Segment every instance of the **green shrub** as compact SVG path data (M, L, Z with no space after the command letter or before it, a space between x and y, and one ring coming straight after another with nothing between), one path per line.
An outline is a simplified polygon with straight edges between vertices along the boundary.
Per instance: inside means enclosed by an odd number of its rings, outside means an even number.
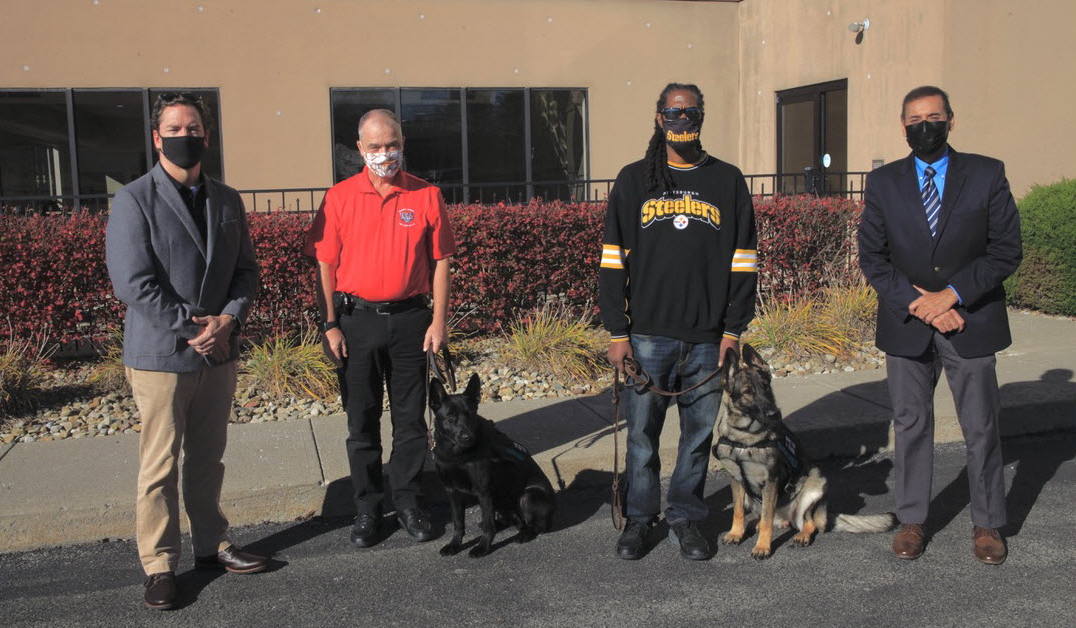
M1076 179L1066 179L1051 185L1037 185L1019 202L1024 258L1018 271L1005 282L1010 304L1038 310L1048 313L1076 316Z

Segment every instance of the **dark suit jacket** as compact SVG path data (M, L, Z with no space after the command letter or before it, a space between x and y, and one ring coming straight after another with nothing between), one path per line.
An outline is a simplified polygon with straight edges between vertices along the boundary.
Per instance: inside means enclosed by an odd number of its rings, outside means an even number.
M908 305L920 295L912 285L936 292L952 284L964 302L956 308L967 324L964 331L950 335L954 348L964 358L992 355L1011 344L1002 281L1018 268L1022 255L1018 210L1005 177L1003 162L979 155L959 153L951 148L936 238L929 232L912 154L868 174L865 190L865 204L858 236L860 267L879 296L877 347L889 354L910 357L922 355L930 342L932 328L908 313Z
M186 342L199 334L202 328L191 320L192 316L230 314L241 324L246 320L259 284L259 271L253 252L243 203L236 190L205 176L207 207L207 242L202 242L200 232L173 183L159 163L148 173L121 189L113 200L106 232L106 262L116 296L127 305L124 334L124 364L135 369L174 372L191 372L207 366L208 360L193 350ZM238 356L238 338L233 334L230 360Z

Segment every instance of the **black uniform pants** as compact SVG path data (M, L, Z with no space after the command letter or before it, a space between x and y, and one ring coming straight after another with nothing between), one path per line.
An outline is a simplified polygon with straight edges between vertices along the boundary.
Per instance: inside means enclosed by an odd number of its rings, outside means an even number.
M384 387L388 389L392 430L392 450L387 466L388 481L393 504L397 511L417 507L421 498L420 477L427 449L426 428L423 417L426 393L426 359L422 345L433 316L428 308L419 308L392 314L379 314L373 311L357 309L340 317L341 328L345 336L348 354L339 372L342 401L348 420L347 450L356 507L359 514L380 515L386 490L382 467L381 419Z

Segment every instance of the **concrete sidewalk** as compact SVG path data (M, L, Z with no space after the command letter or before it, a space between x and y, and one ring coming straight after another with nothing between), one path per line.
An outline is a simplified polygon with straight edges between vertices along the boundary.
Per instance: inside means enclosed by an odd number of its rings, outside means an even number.
M135 479L137 472L137 434L8 445L0 451L0 552L133 536ZM289 520L316 514L343 515L351 509L345 449L346 423L342 415L272 423L230 425L222 506L233 525ZM998 373L1002 401L1001 430L1004 437L1076 428L1076 321L1017 313L1011 315L1014 345L998 356ZM607 392L591 396L482 404L480 412L530 449L557 487L611 482L614 444L612 396ZM787 423L798 433L812 457L853 456L892 447L891 417L884 369L780 379L773 384ZM962 440L949 388L942 382L936 394L936 439L939 443ZM663 431L661 452L664 476L670 475L679 434L675 406ZM387 415L382 422L384 443L390 442ZM622 469L625 435L622 430L619 443Z

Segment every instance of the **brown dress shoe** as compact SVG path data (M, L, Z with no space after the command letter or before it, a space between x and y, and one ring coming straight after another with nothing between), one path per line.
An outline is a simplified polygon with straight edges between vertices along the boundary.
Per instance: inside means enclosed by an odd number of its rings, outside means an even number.
M902 524L894 539L892 547L894 553L898 558L912 560L917 558L922 555L924 547L924 529L922 525L918 524Z
M177 602L178 594L174 571L150 574L145 582L144 603L147 608L159 610L165 610L173 608Z
M232 544L214 556L196 557L194 566L198 569L224 569L233 573L247 574L260 572L267 567L267 559L263 557L244 552L241 547Z
M1007 556L1007 548L997 529L981 527L976 525L974 528L974 555L981 563L997 565L1003 563Z

